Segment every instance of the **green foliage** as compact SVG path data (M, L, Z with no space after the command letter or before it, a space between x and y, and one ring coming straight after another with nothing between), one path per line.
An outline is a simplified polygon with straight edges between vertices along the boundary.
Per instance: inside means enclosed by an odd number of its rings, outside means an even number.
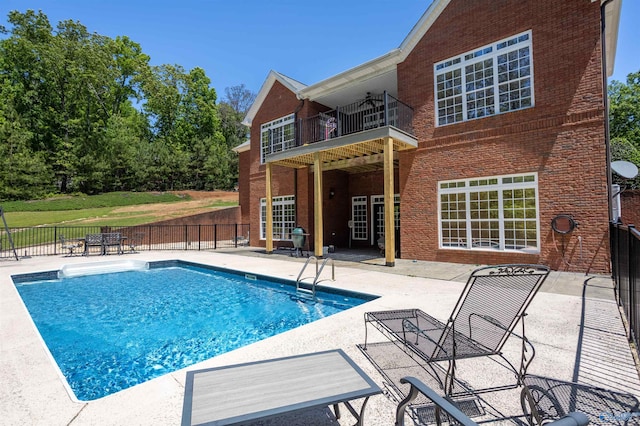
M140 45L125 36L111 38L90 32L80 22L69 20L60 22L54 29L44 13L30 10L23 13L14 10L8 14L8 26L0 25L0 82L0 167L0 200L32 199L51 192L97 194L112 191L231 189L237 178L237 158L231 149L246 138L246 128L240 125L241 115L222 115L217 104L217 94L205 72L200 67L186 72L180 65L151 66ZM240 104L256 97L241 86L231 91Z
M611 155L613 161L620 160L630 161L640 168L640 71L627 75L626 84L614 80L609 86L608 91L610 111L609 120L611 144ZM640 188L640 176L630 182L624 181L618 176L614 174L614 182L624 184L632 188Z

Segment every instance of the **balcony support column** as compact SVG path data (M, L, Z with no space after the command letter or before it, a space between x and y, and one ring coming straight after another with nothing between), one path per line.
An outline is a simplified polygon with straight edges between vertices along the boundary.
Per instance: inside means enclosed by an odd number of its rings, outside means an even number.
M394 176L393 153L393 139L387 136L384 140L384 216L385 232L385 260L386 266L395 266L395 237L394 192Z
M266 228L265 232L266 236L266 254L273 254L273 211L272 188L272 163L266 163L266 174L265 178L266 182Z
M322 169L321 152L315 152L314 155L314 229L314 254L317 258L321 258L323 255L323 222L322 181Z

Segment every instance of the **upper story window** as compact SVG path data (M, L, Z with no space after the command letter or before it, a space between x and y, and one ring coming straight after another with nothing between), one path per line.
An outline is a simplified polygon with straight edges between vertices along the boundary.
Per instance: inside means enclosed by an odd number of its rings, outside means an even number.
M266 155L282 151L291 148L295 146L295 114L291 114L261 125L261 163L264 163Z
M534 106L533 86L532 37L531 30L440 62L434 65L435 90L437 125L440 126L502 113L528 108Z

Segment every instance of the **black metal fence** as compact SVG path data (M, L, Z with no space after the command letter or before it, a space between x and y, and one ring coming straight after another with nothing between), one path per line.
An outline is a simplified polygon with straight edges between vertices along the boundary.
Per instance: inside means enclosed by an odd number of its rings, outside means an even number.
M612 269L615 286L615 292L618 303L622 306L629 328L629 340L635 343L636 349L640 354L638 337L640 337L640 234L633 225L625 225L613 223L610 226Z
M229 248L248 245L249 231L249 224L211 224L209 225L151 225L129 226L44 226L25 228L9 228L15 249L15 253L12 248L7 234L3 231L0 235L0 258L12 258L19 257L67 254L72 250L76 253L85 253L85 246L86 236L92 234L116 233L122 236L122 252L133 251L164 250L208 250L222 248ZM87 246L87 253L92 254L101 251Z

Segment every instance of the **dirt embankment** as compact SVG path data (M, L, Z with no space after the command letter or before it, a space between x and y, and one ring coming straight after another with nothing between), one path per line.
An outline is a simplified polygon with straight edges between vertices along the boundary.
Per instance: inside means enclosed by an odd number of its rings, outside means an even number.
M160 220L203 213L211 211L212 205L216 202L233 202L238 203L239 197L238 192L216 191L174 191L173 194L185 196L188 195L191 199L180 202L150 204L122 207L114 210L113 213L126 213L128 217L143 216L147 216L156 220Z

